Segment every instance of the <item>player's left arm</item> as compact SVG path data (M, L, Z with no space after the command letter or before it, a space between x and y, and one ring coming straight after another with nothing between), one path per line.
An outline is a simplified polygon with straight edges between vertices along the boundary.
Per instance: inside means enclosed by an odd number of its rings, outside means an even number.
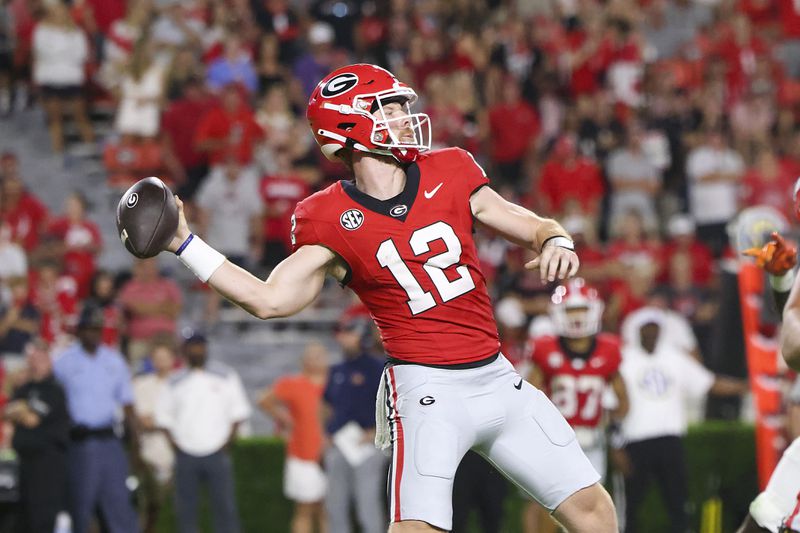
M571 245L571 239L565 229L555 220L541 217L523 207L508 201L489 187L481 187L470 197L470 204L473 216L482 224L498 233L508 240L526 248L539 252L539 256L525 265L529 269L539 268L542 280L552 281L573 276L578 271L579 261L574 251L561 245L560 237L566 239Z

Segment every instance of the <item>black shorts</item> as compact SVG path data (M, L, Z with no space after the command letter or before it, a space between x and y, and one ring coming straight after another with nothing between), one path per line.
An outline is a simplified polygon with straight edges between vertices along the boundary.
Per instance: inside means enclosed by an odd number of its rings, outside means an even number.
M43 98L48 99L70 100L82 97L84 93L82 85L66 85L62 86L58 85L40 85L39 89Z

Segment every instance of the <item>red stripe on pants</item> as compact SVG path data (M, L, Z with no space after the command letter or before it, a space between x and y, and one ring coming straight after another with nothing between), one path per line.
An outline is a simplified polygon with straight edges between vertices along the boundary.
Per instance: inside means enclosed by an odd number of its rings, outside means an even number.
M400 489L403 469L404 441L403 428L397 408L397 390L393 368L389 368L389 373L392 390L392 400L394 408L394 419L396 431L396 438L395 442L396 450L396 457L394 477L394 515L393 520L397 522L401 521L400 502Z

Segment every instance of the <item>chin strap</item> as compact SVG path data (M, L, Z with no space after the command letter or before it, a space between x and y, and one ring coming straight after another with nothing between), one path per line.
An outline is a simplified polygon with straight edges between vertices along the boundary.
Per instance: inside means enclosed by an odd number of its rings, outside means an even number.
M417 160L419 154L419 150L415 149L391 148L391 155L401 163L411 163Z

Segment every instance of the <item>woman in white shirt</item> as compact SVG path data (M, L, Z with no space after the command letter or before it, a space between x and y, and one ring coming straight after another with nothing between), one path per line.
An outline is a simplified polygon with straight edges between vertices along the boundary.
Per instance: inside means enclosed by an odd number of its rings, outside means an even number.
M122 78L120 86L120 101L115 123L115 130L122 135L134 135L144 137L152 137L156 135L159 129L161 108L163 103L165 88L165 68L155 60L152 49L152 45L146 32L136 43L127 68Z
M36 27L33 34L33 79L40 91L48 118L50 134L54 151L61 153L64 147L63 130L63 115L65 111L69 112L76 122L83 141L90 144L94 138L92 127L87 117L85 99L83 88L85 81L85 64L88 58L89 46L86 36L73 20L66 5L58 0L47 2L45 17Z

